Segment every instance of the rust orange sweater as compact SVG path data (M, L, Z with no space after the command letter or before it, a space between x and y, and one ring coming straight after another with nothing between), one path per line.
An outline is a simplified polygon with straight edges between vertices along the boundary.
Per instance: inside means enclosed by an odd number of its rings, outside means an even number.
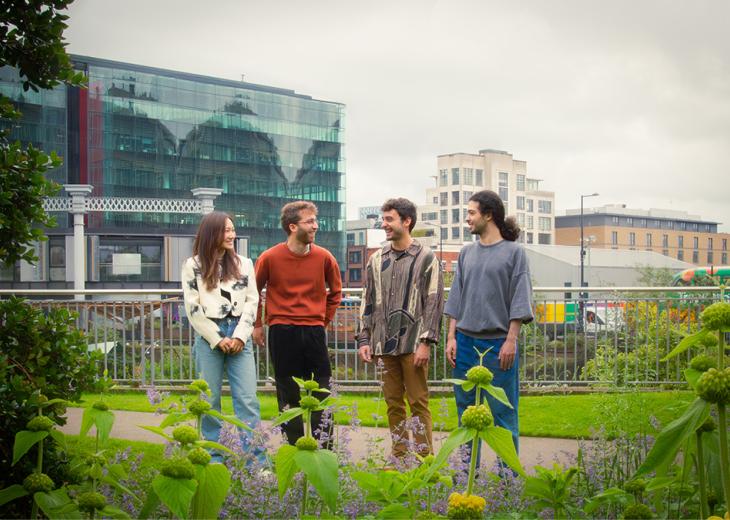
M257 261L255 268L257 287L259 291L265 289L266 323L270 325L279 324L326 326L333 318L341 299L341 278L338 264L333 255L325 249L312 244L307 255L299 255L292 253L284 242L264 251ZM256 323L257 328L262 325L260 300Z

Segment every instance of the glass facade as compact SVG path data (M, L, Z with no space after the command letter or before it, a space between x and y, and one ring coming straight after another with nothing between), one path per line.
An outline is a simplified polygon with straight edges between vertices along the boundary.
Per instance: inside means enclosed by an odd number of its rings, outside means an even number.
M74 66L88 76L88 89L60 87L50 92L24 93L13 69L2 69L0 87L21 109L24 118L10 137L33 143L47 151L55 150L65 158L64 166L52 174L57 182L91 184L97 197L170 198L192 199L191 189L201 187L222 189L224 193L215 200L215 208L234 214L237 235L248 238L250 256L255 258L267 248L285 239L279 221L279 209L286 203L300 198L314 202L319 207L317 243L333 252L343 267L345 248L345 193L344 104L316 100L293 91L97 59L73 56ZM193 235L200 215L107 212L88 214L87 234Z

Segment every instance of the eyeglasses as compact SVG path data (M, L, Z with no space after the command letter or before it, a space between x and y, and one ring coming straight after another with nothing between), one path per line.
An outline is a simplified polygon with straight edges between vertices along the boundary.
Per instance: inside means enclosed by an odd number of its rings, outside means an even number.
M297 224L303 224L310 225L310 226L318 223L318 219L316 218L310 218L310 219L303 221L301 221Z

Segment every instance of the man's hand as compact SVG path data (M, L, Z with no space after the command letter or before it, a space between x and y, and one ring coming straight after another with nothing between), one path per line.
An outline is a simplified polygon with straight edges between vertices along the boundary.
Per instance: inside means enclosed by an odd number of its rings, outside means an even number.
M224 353L228 354L231 348L231 344L232 342L231 338L225 337L226 338L222 338L216 346L218 348Z
M414 366L417 367L427 366L429 361L431 348L429 344L425 342L421 342L416 349L413 360Z
M252 336L252 340L254 344L260 347L265 347L265 342L264 327L255 327Z
M516 341L513 339L507 338L500 349L500 352L498 358L500 362L500 368L503 370L509 370L513 365L515 357L516 351Z
M229 351L228 353L234 355L240 353L243 349L245 345L241 339L237 338L233 338L231 341Z
M455 337L451 337L447 339L447 343L445 353L447 359L454 369L456 364L456 359L457 341Z
M358 350L358 354L360 358L363 362L368 363L372 362L372 351L370 345L362 345Z

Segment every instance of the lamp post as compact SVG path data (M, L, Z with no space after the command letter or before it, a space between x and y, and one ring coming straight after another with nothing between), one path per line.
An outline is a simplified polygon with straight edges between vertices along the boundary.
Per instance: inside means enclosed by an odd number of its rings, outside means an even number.
M585 284L584 279L584 260L585 254L584 231L583 215L584 211L584 199L590 197L595 197L599 195L598 193L591 193L593 194L580 195L581 204L580 202L580 281L579 298L580 302L579 309L579 319L580 329L583 330L583 320L584 308L583 301L586 295L583 291L583 288Z

